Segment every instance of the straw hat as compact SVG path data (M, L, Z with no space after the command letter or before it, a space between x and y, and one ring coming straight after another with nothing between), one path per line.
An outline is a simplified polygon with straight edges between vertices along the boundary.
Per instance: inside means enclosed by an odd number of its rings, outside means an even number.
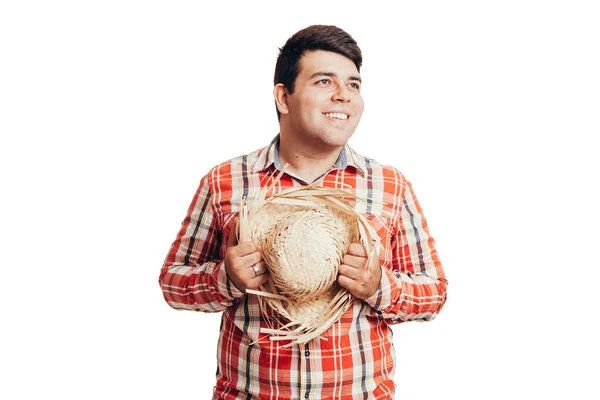
M241 241L251 240L259 250L270 273L270 279L257 291L249 289L247 293L258 295L261 312L269 327L260 331L270 335L270 340L290 340L289 345L306 342L322 334L350 307L354 298L351 293L337 284L338 268L351 243L360 241L370 254L367 266L371 266L371 259L376 256L379 238L365 218L354 210L348 200L356 200L356 196L342 189L320 188L313 185L287 189L270 197L266 197L282 176L282 172L256 196L242 200L238 222L238 234ZM275 312L275 317L268 311L268 307Z

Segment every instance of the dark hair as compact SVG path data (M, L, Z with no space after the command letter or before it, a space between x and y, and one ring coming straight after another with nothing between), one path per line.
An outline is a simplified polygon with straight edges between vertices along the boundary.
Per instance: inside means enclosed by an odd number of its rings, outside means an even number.
M353 61L359 71L362 64L362 56L361 51L356 42L350 35L343 30L335 26L327 25L313 25L299 31L289 38L283 47L279 49L279 54L277 59L274 77L274 85L281 83L285 86L290 94L294 92L295 81L300 71L300 58L307 51L323 50L337 53L347 57ZM276 108L278 119L280 118L280 112Z

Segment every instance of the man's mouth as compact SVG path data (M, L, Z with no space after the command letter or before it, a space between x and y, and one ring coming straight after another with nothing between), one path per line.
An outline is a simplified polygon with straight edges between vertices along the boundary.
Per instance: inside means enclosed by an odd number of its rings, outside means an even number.
M350 117L346 114L342 113L325 113L325 114L328 118L341 120L345 120L349 118Z

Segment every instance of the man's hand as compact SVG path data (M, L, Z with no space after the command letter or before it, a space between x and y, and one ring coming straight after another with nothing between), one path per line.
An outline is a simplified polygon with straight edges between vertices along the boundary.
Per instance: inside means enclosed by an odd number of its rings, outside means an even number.
M357 243L351 243L346 254L343 258L342 263L339 268L339 272L338 281L339 285L347 289L356 297L363 300L368 298L375 294L379 286L382 272L379 263L378 257L375 256L372 261L372 264L368 270L367 265L368 254L364 247Z
M238 244L236 237L235 232L231 232L228 242L228 247L226 251L224 267L229 278L232 282L240 291L244 292L248 289L256 290L267 281L269 274L260 254L252 243L248 241Z

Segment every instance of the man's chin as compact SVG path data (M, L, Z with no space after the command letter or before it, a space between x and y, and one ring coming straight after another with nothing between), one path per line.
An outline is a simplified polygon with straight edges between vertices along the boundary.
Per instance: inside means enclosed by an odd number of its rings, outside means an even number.
M325 145L329 147L336 148L343 147L348 141L352 135L352 133L330 132L332 133L327 133L321 136L320 141Z

